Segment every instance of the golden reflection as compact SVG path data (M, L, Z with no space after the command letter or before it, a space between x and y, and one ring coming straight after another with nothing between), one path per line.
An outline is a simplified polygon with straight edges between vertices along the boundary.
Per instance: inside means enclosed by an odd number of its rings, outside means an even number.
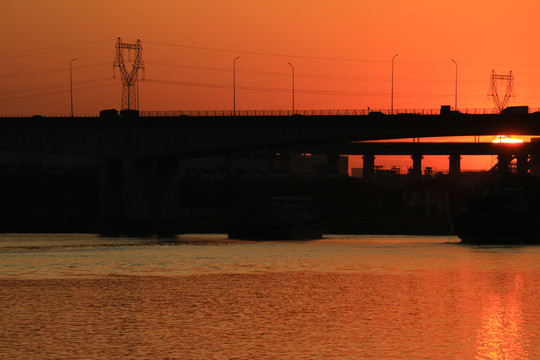
M522 326L523 316L521 299L522 287L522 280L520 276L516 275L512 289L505 294L491 294L486 296L484 307L481 317L481 325L478 331L476 346L476 359L528 359L527 347L528 343Z

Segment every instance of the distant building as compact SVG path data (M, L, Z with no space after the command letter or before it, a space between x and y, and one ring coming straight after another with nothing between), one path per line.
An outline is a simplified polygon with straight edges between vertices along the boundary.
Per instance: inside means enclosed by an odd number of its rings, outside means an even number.
M279 156L289 156L289 167L288 172L295 174L329 175L337 175L348 176L348 157L344 156L320 154L309 154L304 153L300 154L284 154Z
M380 177L386 177L390 176L401 175L401 168L396 166L392 166L391 168L385 168L384 166L380 165L376 165L374 168L374 175ZM363 168L352 168L351 171L351 177L363 177Z
M331 176L348 176L348 157L316 154L276 153L265 151L246 152L179 161L181 176L186 177L202 178L208 180L224 180L230 178L284 177L292 174L303 177L311 178Z
M422 183L412 184L406 187L403 191L403 200L408 211L413 216L423 218L435 218L448 217L450 214L450 194L448 188L435 183L428 182L430 183Z

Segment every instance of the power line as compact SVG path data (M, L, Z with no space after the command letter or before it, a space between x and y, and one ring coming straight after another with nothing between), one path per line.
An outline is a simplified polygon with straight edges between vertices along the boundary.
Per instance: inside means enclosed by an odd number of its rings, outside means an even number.
M77 43L62 45L35 48L25 49L14 50L0 51L0 54L7 54L25 52L33 52L37 51L55 49L60 48L73 47L77 47L83 45L95 44L99 43L110 42L114 40L101 40L99 41L94 41Z
M58 51L40 52L27 54L23 54L7 56L0 57L1 60L33 56L37 56L54 54L65 53L84 50L94 49L108 47L110 46L106 45L99 45L101 46L97 46L87 47L81 48L69 49Z
M306 74L298 73L294 75L299 78L310 78L319 79L340 80L363 81L375 81L386 82L390 80L390 78L380 77L367 77L359 76L337 75L311 74ZM214 71L231 73L232 69L224 67L215 67L173 63L146 61L146 64L155 66L174 67L206 71ZM238 73L274 76L290 77L290 72L278 72L251 70L235 70ZM433 83L446 84L452 81L452 78L444 79L405 79L396 79L395 82L426 83ZM461 81L460 84L484 84L484 81Z
M260 56L281 57L317 60L352 62L377 63L385 64L390 62L390 60L355 58L334 57L314 56L294 54L290 54L269 52L251 51L232 49L209 47L180 44L169 43L148 41L144 41L145 44L151 44L155 45L180 48L204 51L208 51L228 53L254 55ZM426 61L402 60L401 63L423 65L444 65L448 63L448 61ZM494 64L486 63L464 62L463 65L474 66L491 66ZM513 64L513 66L520 65L524 66L537 67L539 64Z
M146 62L150 65L177 67L198 70L218 71L232 73L232 69L221 67L216 67L202 66L182 64L168 63L158 62ZM301 74L296 74L297 77L308 78L322 78L331 79L354 80L372 80L377 81L388 80L381 78L371 78L350 76L332 75L306 74L303 74L299 73ZM236 70L237 73L264 75L277 76L290 77L290 72L273 72L269 71L247 70Z
M280 57L295 58L299 58L317 60L342 61L349 62L360 62L383 63L389 62L385 60L376 60L353 58L326 57L316 56L297 55L278 53L247 51L217 48L194 46L180 44L176 44L157 42L146 41L145 43L163 46L183 48L208 51L222 52L239 54L243 54L265 56Z
M59 93L69 92L69 86L65 84L59 84L57 85L53 85L20 90L11 91L0 93L0 99L4 100L21 98L28 97L33 97L42 96ZM80 84L73 89L78 91L81 90L116 85L112 83L95 86L81 86L79 85L90 84L103 83L113 79L111 78L105 78L101 79L97 79L81 81L77 82Z
M223 67L214 67L193 65L181 64L158 62L147 62L147 64L152 65L174 67L184 68L198 70L216 71L232 73L232 69ZM372 80L376 81L383 80L388 80L381 78L370 78L350 76L332 75L308 74L303 74L299 73L301 74L296 74L297 77L308 78L324 78L331 79L354 80ZM236 70L237 73L253 74L262 75L277 76L290 77L290 72L277 72L254 70Z
M45 74L59 72L64 72L68 70L64 67L55 68L43 70L41 70L26 72L10 74L0 75L0 78L6 78L19 77ZM105 63L97 63L86 65L77 66L77 69L84 69L98 67L111 64L108 61L107 63L103 62Z
M310 95L327 95L350 96L388 96L388 93L382 92L367 92L351 91L329 90L307 89L296 89L295 92L298 93ZM232 89L232 85L224 84L203 83L195 82L189 82L169 80L148 79L144 81L146 82L160 84L164 84L180 86L199 87L223 89ZM236 85L236 90L255 91L265 92L288 93L292 90L288 88L271 88L247 86L240 86ZM448 94L404 94L403 97L415 97L419 96L426 97L432 97L451 96Z
M2 100L13 100L21 98L26 98L35 97L46 96L64 93L68 93L70 91L69 88L65 88L67 89L59 90L31 94L17 95L15 96L1 97ZM117 84L110 83L108 84L95 85L83 87L77 87L73 90L82 91L114 86Z

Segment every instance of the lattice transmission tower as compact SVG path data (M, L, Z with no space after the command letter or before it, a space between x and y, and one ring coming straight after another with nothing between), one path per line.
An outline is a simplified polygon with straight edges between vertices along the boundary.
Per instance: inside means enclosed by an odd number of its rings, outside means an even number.
M509 71L508 75L500 75L495 73L495 70L493 70L490 79L490 87L488 92L488 96L492 96L493 98L495 108L500 112L507 107L511 97L515 97L513 82L514 78L513 79L512 71ZM501 81L506 83L506 89L504 97L502 100L499 97L497 89L497 84Z
M143 81L145 68L142 56L142 48L140 40L138 40L134 43L128 43L122 42L119 36L116 43L116 54L113 65L113 73L115 67L119 67L120 71L122 83L122 95L121 110L138 110L139 103L138 92L138 71L139 69L143 70ZM124 55L126 49L128 53L127 61L131 63L131 52L134 51L132 66L130 72L126 67L126 63Z

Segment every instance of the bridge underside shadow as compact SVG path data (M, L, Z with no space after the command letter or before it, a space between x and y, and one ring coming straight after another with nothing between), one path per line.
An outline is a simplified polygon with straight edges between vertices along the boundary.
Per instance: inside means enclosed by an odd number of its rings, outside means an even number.
M99 231L102 235L113 236L145 236L150 235L167 236L179 233L178 214L178 177L179 173L178 162L173 159L144 159L103 159L100 164Z

